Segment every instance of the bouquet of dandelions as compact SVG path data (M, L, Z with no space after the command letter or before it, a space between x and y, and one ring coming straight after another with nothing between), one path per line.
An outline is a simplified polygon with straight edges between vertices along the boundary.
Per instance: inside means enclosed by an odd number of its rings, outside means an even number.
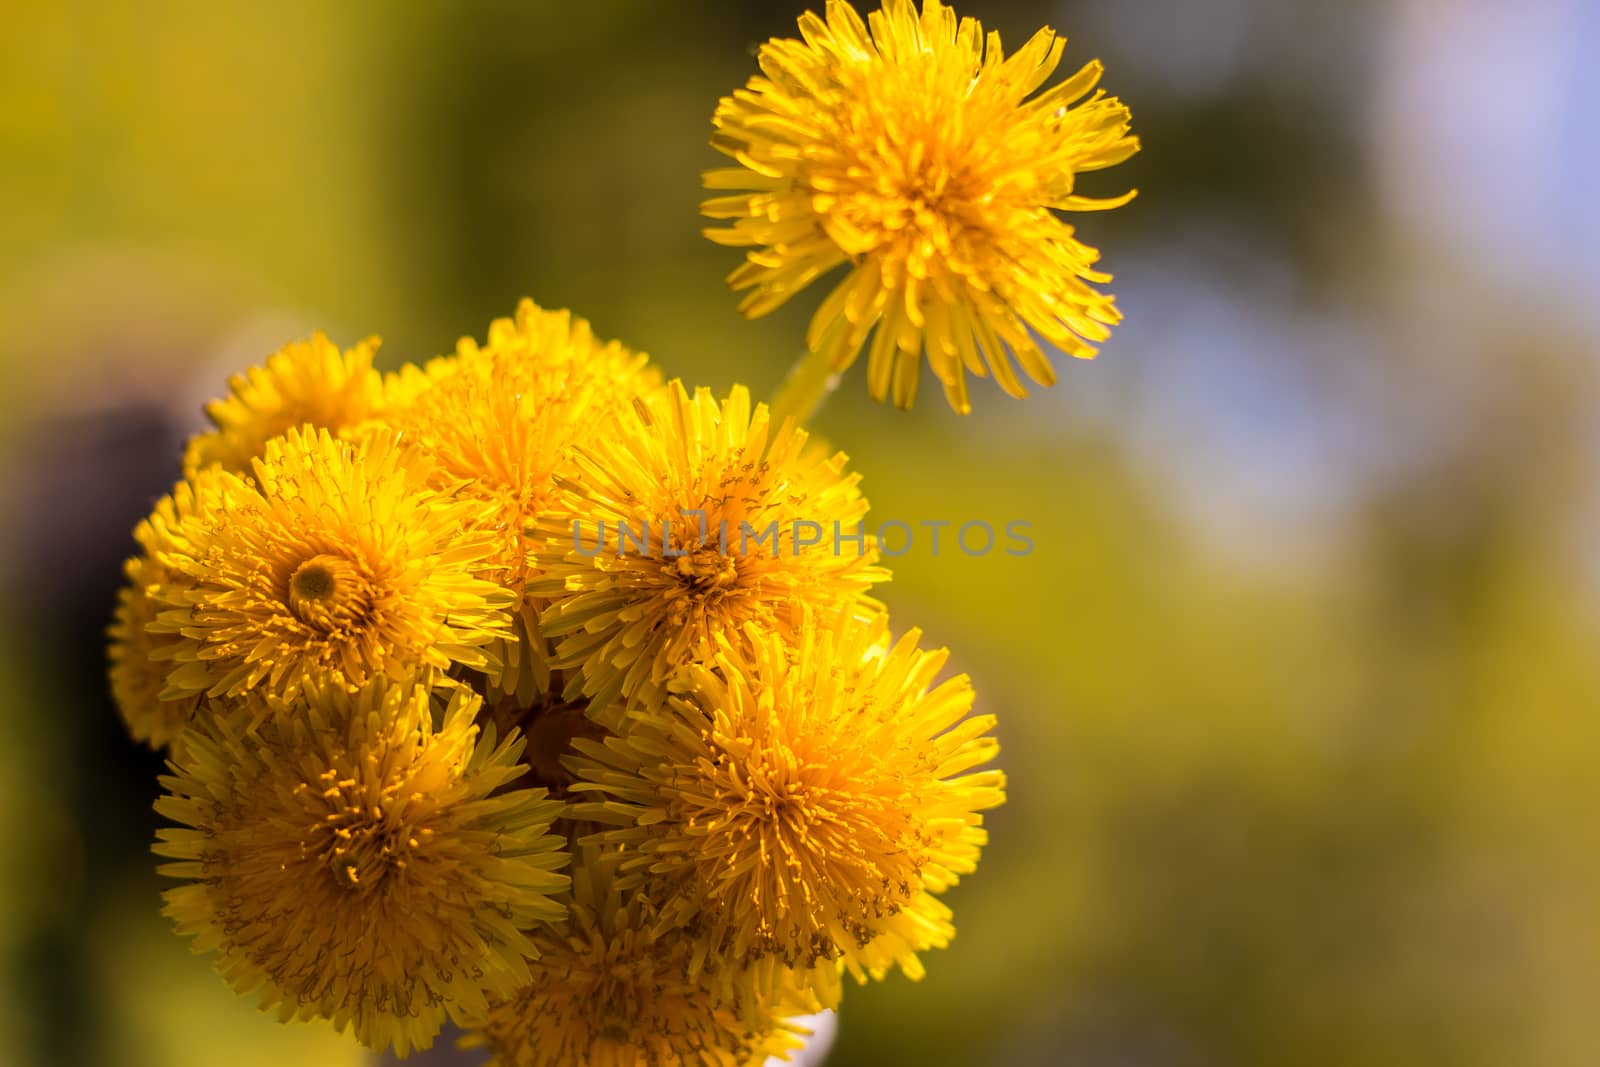
M838 265L849 268L813 316L806 354L769 410L736 386L725 398L665 382L642 354L594 337L585 321L527 303L448 356L385 376L373 370L374 338L342 352L320 334L276 352L207 408L215 428L188 443L181 481L139 526L111 636L111 686L133 736L169 751L159 843L168 915L239 991L284 1017L325 1018L373 1049L427 1049L448 1019L505 1065L758 1064L801 1043L799 1016L839 1004L842 976L921 975L918 955L954 935L942 892L976 867L984 812L1004 800L990 716L974 716L968 679L936 680L947 654L920 648L917 630L893 639L873 586L885 580L856 476L798 426L865 347L870 393L909 406L924 357L956 410L968 410L967 371L1022 394L1012 360L1045 385L1052 371L1033 335L1083 357L1117 317L1089 249L1054 212L1115 206L1074 195L1074 176L1133 154L1126 108L1094 89L1097 63L1036 95L1058 63L1064 42L1045 29L1012 54L937 1L891 0L866 21L840 1L799 20L803 40L772 40L758 54L762 73L719 105L712 144L738 164L706 173L713 241L751 249L731 278L751 316L767 312Z

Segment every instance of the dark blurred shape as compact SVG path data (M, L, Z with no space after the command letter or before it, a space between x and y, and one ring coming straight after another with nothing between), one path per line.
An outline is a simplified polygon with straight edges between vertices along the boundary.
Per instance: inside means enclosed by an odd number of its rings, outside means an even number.
M488 1059L483 1049L464 1050L456 1046L462 1033L455 1026L447 1024L443 1031L435 1038L433 1047L427 1050L414 1052L406 1059L401 1059L392 1052L386 1052L376 1057L376 1063L381 1067L461 1067L479 1067Z
M70 774L46 777L55 788L48 798L76 830L82 867L76 878L56 883L73 898L50 922L33 930L11 966L28 1001L21 1014L28 1022L31 1060L38 1063L85 1064L97 1063L104 1024L94 965L95 944L85 938L85 917L124 903L130 886L149 886L155 818L151 809L161 757L130 742L107 692L105 638L124 559L135 549L130 530L170 486L182 435L173 414L155 405L139 404L34 420L14 457L13 481L7 488L3 586L9 602L27 606L14 636L25 643L23 658L33 672L29 687L45 698L24 713L48 717ZM48 879L62 872L34 871L29 876Z

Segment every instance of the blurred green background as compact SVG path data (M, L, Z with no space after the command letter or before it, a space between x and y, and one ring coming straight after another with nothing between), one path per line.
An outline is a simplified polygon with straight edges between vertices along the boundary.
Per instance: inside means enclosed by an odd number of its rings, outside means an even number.
M856 460L879 520L1031 522L1036 551L1024 558L917 549L899 560L887 595L896 620L950 646L1000 725L1011 789L980 873L952 893L960 935L917 986L901 978L848 993L833 1063L1117 1067L1480 1065L1579 1067L1600 1063L1600 302L1600 222L1591 182L1600 160L1600 8L1583 1L1124 0L1094 4L969 0L956 6L1016 42L1046 22L1069 35L1067 67L1101 56L1147 147L1091 191L1143 190L1132 207L1083 219L1082 234L1104 250L1127 321L1095 363L1058 360L1062 383L1019 403L978 382L970 418L951 415L929 382L911 415L869 404L858 367L815 425ZM316 326L345 343L379 332L387 366L440 353L526 296L579 312L692 383L772 393L792 359L817 292L754 324L740 320L721 279L738 257L699 238L698 185L714 102L750 75L758 41L789 34L803 6L602 0L583 4L63 4L9 3L0 53L0 489L4 495L4 592L0 602L0 1063L24 1065L358 1064L357 1049L316 1026L281 1026L233 997L162 921L149 844L158 759L127 742L103 693L103 633L131 526L173 477L180 442L226 377Z

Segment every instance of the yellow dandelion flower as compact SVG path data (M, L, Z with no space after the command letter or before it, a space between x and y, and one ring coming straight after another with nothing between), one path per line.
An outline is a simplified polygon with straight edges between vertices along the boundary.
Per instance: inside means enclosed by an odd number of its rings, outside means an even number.
M494 321L484 345L463 338L454 356L391 378L391 391L406 398L390 404L385 423L413 436L434 460L434 486L482 502L481 521L497 542L485 574L516 595L518 634L500 653L511 679L493 679L527 702L548 688L548 668L537 631L536 608L522 597L533 563L527 528L549 506L557 488L555 478L569 469L573 443L602 433L609 419L657 382L644 357L615 342L597 341L588 323L563 311L545 311L525 299L513 318Z
M676 380L622 414L612 433L575 448L576 475L562 482L564 495L554 519L540 524L546 548L530 591L551 601L539 625L554 644L553 666L571 671L565 695L588 698L593 709L662 690L674 672L715 649L719 638L738 640L749 621L784 634L796 631L804 608L831 614L845 605L863 618L883 611L866 593L888 573L876 564L878 547L863 528L867 504L841 452L825 459L805 455L806 434L789 422L774 427L763 404L751 409L748 391L738 386L721 403L703 388L690 397Z
M166 747L195 713L204 697L196 692L167 693L166 680L179 635L151 630L151 625L166 606L151 593L165 586L169 591L185 582L148 555L128 559L123 567L127 581L121 590L109 631L109 680L113 699L132 737L158 749ZM137 527L135 537L142 544L152 544L171 534L183 520L199 513L225 510L226 502L222 495L228 480L217 470L205 470L178 484Z
M806 626L795 646L775 634L751 633L747 653L726 645L713 661L691 667L686 689L659 709L636 711L620 735L601 744L579 741L574 791L599 798L576 808L579 816L612 825L603 839L624 849L626 884L647 884L666 921L696 930L710 966L735 988L769 989L792 968L802 972L825 1007L837 1006L839 968L880 977L896 961L914 978L922 974L915 952L945 944L953 933L947 909L933 897L974 869L986 837L980 812L1004 802L1004 777L998 770L973 771L997 755L992 716L969 716L974 694L965 675L933 685L948 653L921 651L915 629L888 646L884 618L865 623L842 616Z
M730 228L705 231L717 243L753 249L728 281L736 289L750 289L740 308L751 317L767 313L840 264L851 267L811 319L807 343L836 370L848 367L876 328L868 358L868 385L874 398L911 406L924 353L956 411L970 410L964 373L993 374L1006 393L1024 395L1012 358L1039 384L1053 384L1054 371L1029 330L1074 356L1091 357L1120 317L1111 298L1091 285L1111 280L1092 268L1098 257L1055 212L1119 207L1134 195L1095 200L1075 193L1076 175L1117 164L1137 152L1124 105L1094 88L1103 70L1097 61L1035 96L1059 63L1065 41L1046 28L1007 58L997 36L936 0L925 0L920 16L910 0L888 0L864 22L845 0L828 0L825 19L808 12L798 22L803 40L773 39L758 52L762 74L718 105L712 144L740 165L706 172L706 188L732 191L704 203L707 217L733 220Z
M230 396L209 403L205 410L216 429L191 438L183 461L188 476L214 463L228 470L247 473L253 459L262 455L266 442L292 428L308 424L335 432L362 424L380 411L383 398L382 378L371 366L379 340L370 337L342 353L320 330L309 339L292 342L267 359L265 364L233 377L229 382Z
M127 581L120 591L110 632L110 687L117 708L131 736L155 749L165 748L192 717L202 697L192 692L177 700L161 700L169 663L157 658L167 656L167 647L179 639L173 634L152 632L148 627L162 606L149 595L149 589L164 581L163 568L142 556L129 559L124 568Z
M510 593L475 574L495 544L481 531L481 504L428 489L426 465L390 436L376 436L354 445L308 427L269 441L250 479L215 469L209 473L220 488L203 496L192 514L140 527L141 543L169 576L148 591L163 607L147 628L177 638L157 653L172 660L163 697L173 699L195 692L231 697L261 688L288 698L309 677L337 671L351 687L378 673L402 678L423 667L489 667L483 647L510 634Z
M802 1031L784 1018L808 1010L804 1002L776 997L742 1011L717 1002L704 974L693 972L694 941L676 932L657 936L642 897L619 892L608 869L593 850L584 850L573 871L573 899L566 924L544 928L532 934L540 955L530 966L532 981L514 995L496 1003L467 1043L492 1050L491 1067L761 1067L769 1056L782 1056L799 1045Z
M413 363L405 363L397 370L383 375L382 405L385 423L419 399L422 394L453 373L459 362L454 356L441 356L429 360L420 366ZM463 338L458 344L458 352L470 339ZM363 429L374 430L378 428L369 423Z
M482 1017L490 995L507 995L530 980L526 959L538 952L528 931L562 918L564 838L547 832L562 808L539 790L504 790L525 769L517 763L522 741L480 737L473 721L479 700L457 687L436 728L434 699L427 685L376 678L354 696L341 686L311 683L297 701L250 734L241 715L201 720L185 734L156 810L181 827L160 830L155 852L171 859L160 871L186 883L165 893L166 912L200 952L219 952L219 971L241 995L260 988L262 1008L278 1007L281 1019L322 1017L374 1048L427 1048L445 1020Z

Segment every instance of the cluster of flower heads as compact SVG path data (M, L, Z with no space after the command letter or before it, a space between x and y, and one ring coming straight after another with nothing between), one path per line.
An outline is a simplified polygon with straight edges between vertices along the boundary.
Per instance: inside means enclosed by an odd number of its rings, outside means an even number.
M857 520L867 507L843 456L815 451L792 421L776 427L738 386L722 399L661 380L643 357L594 339L584 322L525 303L483 342L384 378L371 368L368 343L340 354L320 335L277 353L210 408L217 429L192 441L185 477L141 525L113 630L112 685L132 734L170 751L158 850L181 885L167 892L167 912L236 986L289 1017L326 1017L372 1047L424 1048L450 1019L509 1064L757 1063L798 1043L794 1016L839 1003L841 974L919 973L918 952L946 944L953 930L937 895L977 863L984 811L1004 799L988 717L972 717L967 679L935 680L945 656L920 650L915 631L893 642L873 586L887 576L869 539L858 553L780 541L743 552L708 533L727 523ZM607 521L676 534L643 550L589 552L574 526Z
M921 976L920 955L954 936L943 893L978 863L985 812L1005 799L990 716L972 714L973 689L911 630L895 637L873 588L889 576L864 532L852 551L799 538L801 526L859 530L868 505L846 461L736 386L722 397L664 380L644 355L596 338L585 321L527 303L449 355L383 375L373 366L376 338L342 351L321 334L289 345L232 383L184 454L182 479L139 526L111 632L111 687L132 735L168 753L157 853L167 858L166 912L234 987L287 1018L324 1018L376 1049L427 1048L448 1021L504 1066L758 1065L801 1044L798 1016L839 1004L843 977ZM891 0L865 23L843 2L801 19L802 41L772 41L759 52L763 73L718 108L714 144L741 165L707 173L707 185L732 193L705 206L734 225L712 236L753 250L732 280L760 315L836 265L851 268L812 320L810 360L842 370L868 341L871 393L909 405L924 355L956 408L965 411L967 370L1021 393L1011 359L1041 383L1051 372L1032 333L1077 356L1117 317L1087 249L1052 212L1106 206L1073 193L1073 176L1132 154L1125 108L1092 90L1097 65L1034 97L1062 53L1048 30L1011 56L936 1Z

